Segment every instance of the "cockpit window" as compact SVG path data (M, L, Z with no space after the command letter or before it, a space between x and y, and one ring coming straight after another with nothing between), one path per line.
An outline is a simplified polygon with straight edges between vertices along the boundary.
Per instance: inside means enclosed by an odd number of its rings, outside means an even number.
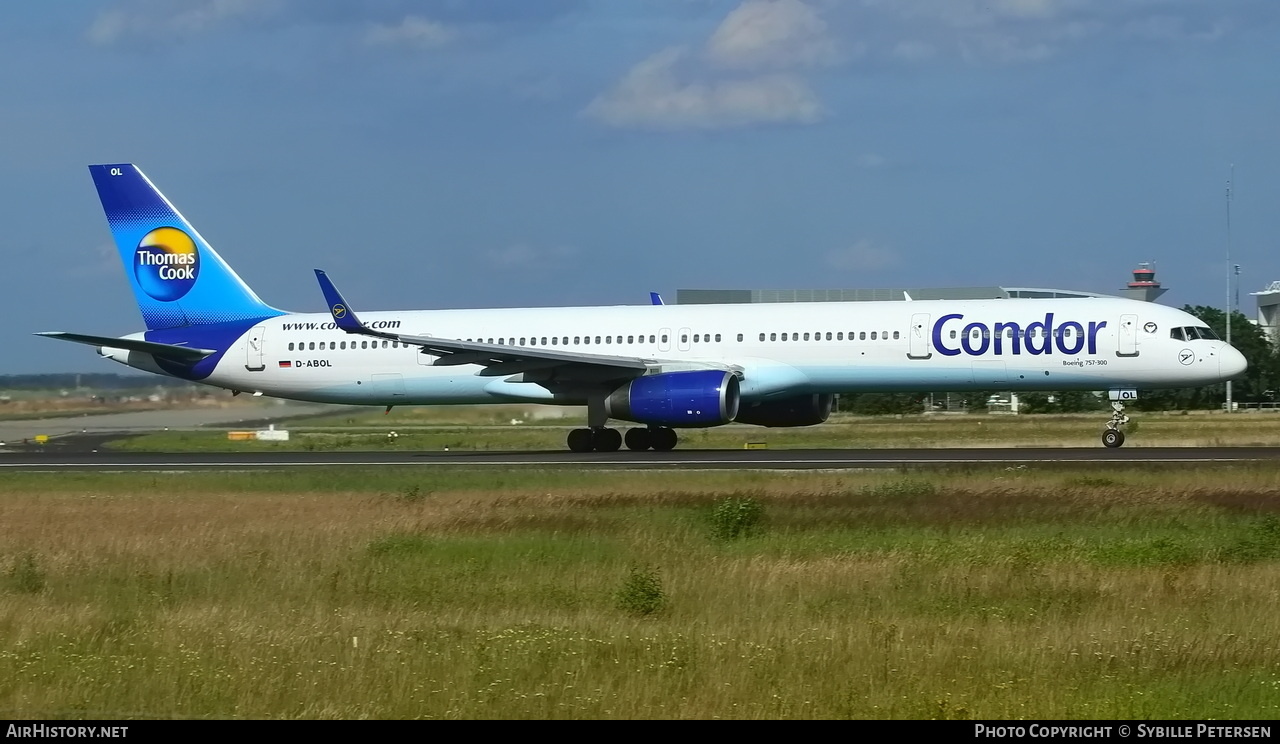
M1171 330L1171 337L1178 340L1192 341L1201 339L1206 340L1218 340L1218 336L1210 328L1201 326L1202 327L1191 327L1175 328Z

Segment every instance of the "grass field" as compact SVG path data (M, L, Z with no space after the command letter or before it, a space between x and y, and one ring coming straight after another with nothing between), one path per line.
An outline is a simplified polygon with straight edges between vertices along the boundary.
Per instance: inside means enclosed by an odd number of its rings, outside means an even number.
M453 471L370 469L201 474L9 474L0 486L0 710L10 717L779 718L1276 718L1280 707L1280 469L1270 466L1163 466L1158 470L1085 471L1059 468L973 468L904 473Z
M443 408L397 410L383 420L380 414L359 414L293 422L289 442L228 441L225 431L160 432L113 443L114 448L135 451L331 451L391 449L396 450L564 450L566 431L583 423L578 419L522 419L529 423L511 424L509 420L523 413L518 409L481 413L465 407L455 410ZM680 431L681 448L743 448L746 443L763 443L774 449L801 448L1036 447L1100 447L1100 435L1109 414L1084 415L1003 415L993 414L881 417L833 416L830 422L812 427L773 429L740 425ZM1198 412L1185 414L1139 413L1127 428L1126 446L1251 446L1280 444L1280 414L1255 412L1232 415Z

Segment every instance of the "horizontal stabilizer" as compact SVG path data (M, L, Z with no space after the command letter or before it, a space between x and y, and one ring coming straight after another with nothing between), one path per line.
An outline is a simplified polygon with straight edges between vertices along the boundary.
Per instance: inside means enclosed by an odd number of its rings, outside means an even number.
M117 348L146 353L162 358L184 363L193 363L218 352L212 350L152 342L136 339L115 338L62 332L42 332L34 334L42 336L99 347Z

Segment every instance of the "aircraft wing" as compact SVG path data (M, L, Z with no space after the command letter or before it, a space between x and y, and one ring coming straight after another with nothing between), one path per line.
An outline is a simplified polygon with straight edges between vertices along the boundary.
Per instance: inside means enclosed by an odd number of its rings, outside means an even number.
M530 382L544 382L557 372L577 372L576 377L587 376L599 379L630 379L644 375L649 369L661 366L658 360L635 357L594 354L555 349L524 347L482 343L437 337L395 333L371 329L359 320L323 270L315 269L316 275L334 321L339 328L349 333L378 337L420 347L425 352L437 356L432 366L448 366L474 364L485 368L480 374L484 376L497 376L525 374Z
M168 359L183 363L193 363L218 352L216 350L204 349L132 339L106 337L64 332L41 332L36 335L99 347L123 349L147 353L157 357Z

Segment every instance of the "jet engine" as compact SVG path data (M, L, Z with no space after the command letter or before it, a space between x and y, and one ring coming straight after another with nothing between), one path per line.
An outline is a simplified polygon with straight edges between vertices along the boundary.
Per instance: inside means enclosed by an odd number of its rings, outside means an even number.
M777 400L742 404L734 421L768 427L791 427L815 425L826 422L834 406L835 396L831 394L813 394L796 396Z
M697 370L658 374L638 378L615 390L606 400L606 409L610 417L655 426L678 427L706 427L722 425L733 421L737 415L740 401L739 382L735 374L717 370Z

